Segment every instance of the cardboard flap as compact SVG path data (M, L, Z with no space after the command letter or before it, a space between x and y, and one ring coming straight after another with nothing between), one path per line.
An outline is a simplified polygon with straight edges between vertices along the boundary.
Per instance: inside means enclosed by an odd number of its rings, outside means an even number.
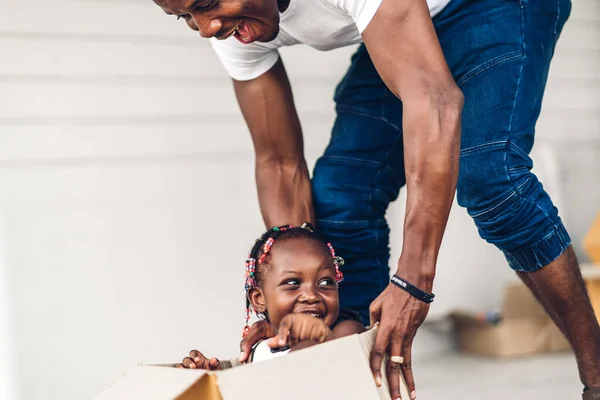
M174 400L223 400L217 384L217 380L215 374L209 373L204 375L187 389L184 393L179 396Z
M588 232L585 236L583 240L583 248L585 252L592 262L600 265L600 213L599 211Z
M544 319L549 318L541 305L526 286L522 283L516 282L507 285L504 296L502 310L502 319L507 320L525 318Z
M374 333L370 331L361 335L353 335L291 353L286 356L263 362L247 365L216 373L219 387L224 400L248 399L275 400L297 400L334 398L339 399L390 399L387 386L379 390L376 386L369 367L368 359ZM403 398L410 398L406 393Z
M159 367L153 366L140 366L131 370L123 377L102 393L94 398L94 400L164 400L177 398L183 394L204 376L206 375L206 371Z

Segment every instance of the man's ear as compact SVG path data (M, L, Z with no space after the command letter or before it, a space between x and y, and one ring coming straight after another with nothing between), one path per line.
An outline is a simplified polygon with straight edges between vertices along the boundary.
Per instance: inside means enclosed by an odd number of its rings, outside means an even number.
M249 300L254 310L258 313L266 313L266 305L264 295L261 289L257 288L250 289L248 296Z

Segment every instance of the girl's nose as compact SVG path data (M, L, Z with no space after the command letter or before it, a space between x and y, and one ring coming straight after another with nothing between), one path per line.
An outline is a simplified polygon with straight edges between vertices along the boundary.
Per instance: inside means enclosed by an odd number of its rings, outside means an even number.
M310 286L305 287L301 295L299 300L303 302L310 303L315 303L320 301L320 297L315 289L312 285L308 285Z

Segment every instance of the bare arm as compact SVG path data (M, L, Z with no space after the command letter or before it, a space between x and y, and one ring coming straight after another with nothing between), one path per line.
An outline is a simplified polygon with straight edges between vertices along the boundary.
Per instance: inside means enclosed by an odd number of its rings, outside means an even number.
M255 171L260 209L266 226L271 227L286 224L299 225L304 222L314 222L311 187L308 171L303 152L303 141L300 123L296 111L288 78L280 59L272 69L254 80L246 81L234 81L235 92L241 109L251 134L255 151Z
M397 274L423 290L431 293L439 250L454 196L458 177L463 96L455 83L444 58L425 0L383 0L375 16L363 33L363 38L376 68L389 89L403 101L404 156L407 187L407 202L402 253L398 262ZM371 325L380 322L375 344L371 354L371 366L375 379L379 383L383 356L387 351L393 356L403 356L404 364L388 363L387 372L392 398L400 398L398 370L402 369L412 398L416 396L411 364L411 351L413 338L428 312L429 306L391 284L371 305Z
M363 33L365 44L380 75L386 84L403 102L403 122L405 163L407 186L407 203L402 256L403 261L411 264L410 268L418 271L403 271L408 281L412 276L424 291L431 291L437 257L455 193L459 164L462 94L456 85L447 65L436 35L425 0L384 0L374 18Z

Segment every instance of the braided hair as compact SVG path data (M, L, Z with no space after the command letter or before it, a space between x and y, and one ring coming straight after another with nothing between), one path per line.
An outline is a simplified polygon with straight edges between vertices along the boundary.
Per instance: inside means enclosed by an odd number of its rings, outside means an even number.
M334 261L336 277L338 283L343 281L343 275L338 268L344 264L344 260L340 257L335 255L335 251L331 244L325 241L324 237L317 232L312 225L307 222L298 227L294 227L291 225L286 225L272 228L265 232L261 237L257 239L249 254L245 264L245 282L244 286L246 297L246 309L245 324L242 335L243 339L249 332L249 322L252 309L249 295L251 290L259 286L261 282L262 278L263 269L258 267L267 265L271 249L276 240L304 237L316 240L326 245L329 250ZM266 318L266 315L255 311L257 316L262 319Z

